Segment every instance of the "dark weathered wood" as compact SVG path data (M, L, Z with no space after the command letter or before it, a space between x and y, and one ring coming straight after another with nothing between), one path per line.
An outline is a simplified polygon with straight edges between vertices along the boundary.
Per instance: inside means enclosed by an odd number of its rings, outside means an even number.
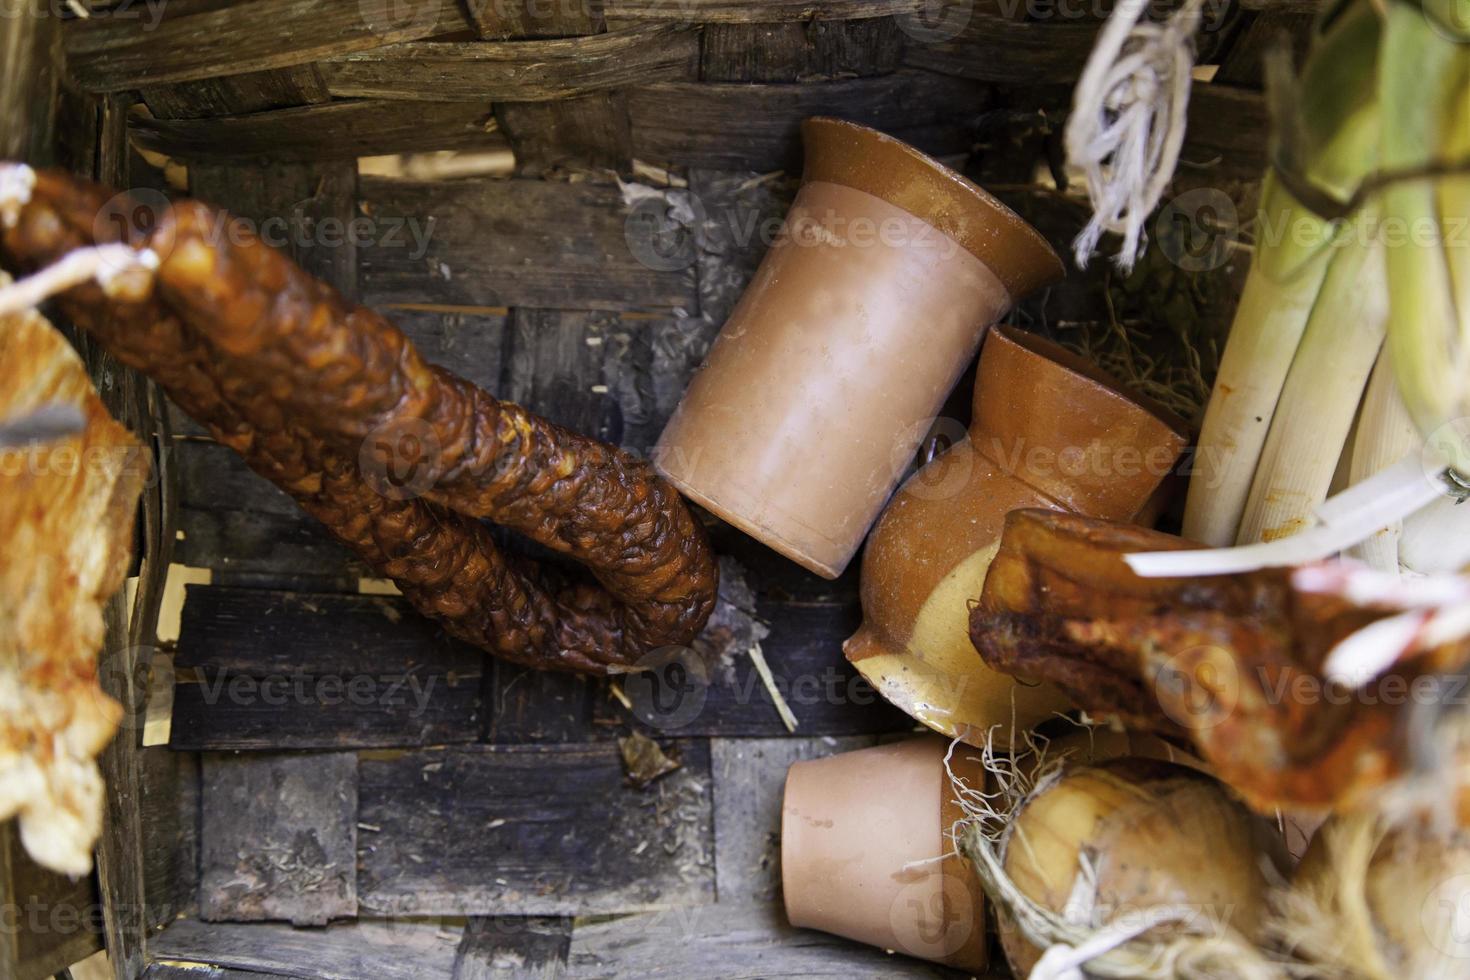
M418 980L451 976L461 931L436 924L398 921L339 924L316 930L304 930L281 924L206 923L195 919L180 919L155 937L154 948L159 958L314 980Z
M143 869L147 926L156 929L172 921L195 904L198 879L200 769L198 756L158 746L144 749L142 755L143 782L140 797L140 810L143 820Z
M281 975L238 970L195 964L184 964L161 962L155 962L146 967L141 980L275 980Z
M817 931L791 929L775 904L745 905L721 903L710 907L678 908L581 925L574 930L565 977L574 978L636 977L675 980L744 980L763 977L836 977L884 980L901 977L962 979L966 974L934 964L913 960Z
M68 22L64 33L69 72L88 91L109 92L300 65L349 52L470 30L461 5L443 0L371 0L325 3L314 0L262 0L241 4L221 4L212 0L170 0L165 4L131 4L127 12Z
M435 624L418 616L404 600L382 596L315 594L191 585L186 600L175 662L178 673L170 744L177 748L246 749L411 746L475 741L481 732L483 653L447 639Z
M303 515L276 515L237 510L212 510L189 506L180 509L180 528L187 535L176 550L180 563L232 573L262 576L277 580L298 577L315 578L323 582L354 582L359 576L375 574L351 555L318 524Z
M139 94L154 117L161 119L194 119L245 114L327 102L330 96L319 73L313 65L301 65L290 68L261 71L145 88Z
M904 35L894 18L882 17L863 20L816 20L805 22L708 24L703 31L701 58L701 79L710 82L799 82L883 74L897 68L904 46Z
M786 773L792 763L867 747L877 742L872 736L839 738L712 739L711 744L711 767L714 797L717 892L720 903L774 903L780 901L781 812Z
M200 916L209 921L288 920L297 925L324 925L333 919L357 915L357 756L353 753L273 755L210 755L202 757Z
M509 315L505 313L444 313L399 309L384 311L428 361L448 369L493 393L500 393L509 342Z
M855 631L862 618L856 603L765 601L758 603L756 613L770 631L760 643L777 689L798 721L797 735L841 735L905 731L913 728L913 721L883 700L843 657L840 642ZM717 736L774 737L788 734L776 707L745 649L731 649L705 669L698 666L700 658L691 656L665 668L622 678L623 690L635 706L631 713L615 701L596 701L599 718L633 722L646 731L667 736Z
M491 113L488 103L437 100L411 103L369 99L337 102L235 116L173 120L134 120L131 135L141 147L185 160L242 161L266 156L276 160L344 160L364 156L452 149L491 149L505 146L503 139L486 130Z
M0 16L0 159L22 159L37 164L50 164L57 77L55 68L58 21L54 16L36 16L31 5L16 5ZM44 14L50 8L41 7Z
M13 821L0 824L0 904L3 919L0 924L0 975L15 980L44 980L102 948L103 916L94 878L88 875L75 880L40 867L26 852Z
M697 28L685 25L653 25L582 37L529 41L453 43L421 42L395 45L333 59L320 66L330 92L336 96L430 100L496 100L539 101L653 82L697 78L699 39Z
M920 71L900 71L885 76L820 83L760 85L667 83L627 90L635 154L639 159L662 164L732 170L794 169L800 162L800 121L814 115L833 115L875 127L909 141L930 153L945 154L969 151L974 119L987 105L988 89L974 82ZM740 121L732 131L732 120Z
M1099 25L1093 20L1072 21L1028 22L976 12L971 13L963 29L953 36L907 45L904 58L907 65L965 78L1014 86L1072 83L1079 77L1091 50Z
M668 419L658 411L652 396L650 328L654 321L630 318L602 312L556 311L521 308L513 309L500 396L567 427L637 453L648 453Z
M609 25L642 21L675 21L705 23L757 23L791 21L800 22L859 19L907 14L919 10L923 0L762 0L758 4L745 0L605 0L605 15Z
M1270 122L1264 98L1260 93L1218 84L1196 84L1192 89L1187 119L1185 143L1177 179L1207 182L1213 180L1258 180L1264 171Z
M600 734L594 727L594 702L609 696L605 683L588 678L559 673L541 671L495 660L491 670L485 740L500 744L555 743L586 741Z
M515 155L517 174L535 176L562 170L603 169L626 173L632 166L631 133L624 99L619 92L603 92L554 101L530 102L501 102L496 104L495 115Z
M359 250L364 301L375 306L416 303L573 309L643 310L696 307L693 269L666 271L644 265L628 246L627 227L630 212L616 185L515 180L472 180L438 183L363 177L358 181L364 208L379 219L402 218L432 229L425 255L412 248L367 247Z
M1295 66L1302 64L1309 44L1310 32L1315 19L1315 2L1302 9L1294 5L1274 5L1255 13L1220 59L1214 83L1260 89L1264 87L1264 58L1268 50L1284 36L1292 49Z
M491 40L560 38L598 33L605 29L601 0L478 0L466 0L471 21L475 24L480 37Z
M366 913L391 915L586 914L705 903L714 900L708 747L702 741L677 742L682 768L640 791L629 786L615 744L452 748L363 755L360 764L359 902Z
M521 980L556 980L564 975L572 929L572 920L567 918L503 916L471 919L466 925L454 967L453 980L501 980L512 976Z

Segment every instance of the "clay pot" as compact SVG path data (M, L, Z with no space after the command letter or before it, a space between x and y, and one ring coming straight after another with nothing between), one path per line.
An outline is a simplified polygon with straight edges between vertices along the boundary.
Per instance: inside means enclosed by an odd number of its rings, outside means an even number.
M991 332L981 356L975 387L973 421L965 436L913 476L895 495L868 541L862 567L863 627L843 645L848 659L888 700L931 728L977 745L992 725L1029 727L1069 705L1053 687L1023 685L984 666L968 635L969 603L980 595L988 566L997 549L1006 513L1016 508L1046 507L1127 522L1155 512L1162 495L1157 493L1186 443L1185 425L1165 411L1129 395L1083 359L1026 332L999 326Z
M787 917L793 926L817 929L887 949L977 972L986 970L987 952L982 890L970 864L958 855L934 860L954 848L948 832L963 815L953 795L943 762L949 744L936 737L926 737L793 764L788 771L782 813L782 882ZM951 765L971 787L982 787L979 762L956 753Z
M831 119L809 119L803 125L806 158L803 184L777 238L690 385L654 452L654 466L686 496L805 567L832 579L842 572L898 481L936 411L976 352L985 331L1018 297L1062 275L1061 261L1037 232L974 184L897 140L863 127Z

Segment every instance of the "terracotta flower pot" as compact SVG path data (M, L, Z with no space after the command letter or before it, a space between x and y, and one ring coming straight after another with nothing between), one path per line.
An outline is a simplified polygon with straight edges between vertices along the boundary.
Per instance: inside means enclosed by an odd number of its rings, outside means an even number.
M949 744L935 736L926 737L793 764L787 774L782 817L782 880L787 917L793 926L817 929L906 954L980 972L988 963L982 889L968 862L957 855L934 861L954 847L948 832L962 816L942 763ZM979 762L956 753L951 765L971 786L981 787Z
M888 700L931 728L976 743L993 724L1031 727L1053 711L1069 707L1059 692L1047 686L1026 686L987 668L968 636L968 603L979 595L1007 513L1015 508L1046 507L1115 520L1134 520L1158 503L1156 494L1186 444L1185 426L1170 414L1129 395L1085 360L1026 332L1000 326L991 332L981 356L975 387L973 421L965 437L913 476L894 496L866 545L862 569L863 627L843 645L848 659Z
M806 159L803 183L783 227L672 417L653 456L655 465L684 495L818 574L834 578L844 569L903 472L932 417L971 360L986 330L1020 296L1062 274L1061 262L1037 232L980 188L897 140L861 126L830 119L810 119L803 125Z

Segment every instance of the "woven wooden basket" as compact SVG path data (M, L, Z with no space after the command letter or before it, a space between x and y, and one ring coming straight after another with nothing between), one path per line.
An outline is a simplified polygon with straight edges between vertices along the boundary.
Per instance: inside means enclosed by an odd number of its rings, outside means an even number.
M509 667L449 642L383 588L296 508L133 374L86 350L111 409L155 448L162 478L146 493L137 588L114 603L103 677L139 720L106 752L107 820L94 878L73 883L36 868L0 825L0 977L36 980L104 948L116 977L411 978L514 976L948 975L944 969L783 925L776 863L780 785L787 764L913 728L855 677L839 649L858 622L855 569L836 582L820 580L710 519L742 619L709 641L728 647L692 718L658 728L638 720L636 690ZM1087 213L1056 181L1069 93L1110 4L1031 0L305 0L20 0L0 6L0 158L61 166L145 195L191 194L227 208L344 292L391 314L430 358L556 421L634 450L648 450L762 254L800 174L799 121L820 113L873 125L944 159L1003 196L1066 251ZM1212 81L1196 86L1180 182L1227 187L1244 202L1265 158L1260 53L1272 35L1305 32L1312 1L1231 0L1212 12L1199 57ZM1106 262L1017 314L1052 333L1109 322ZM656 737L681 768L642 790L628 784L616 737L636 729ZM745 651L757 639L799 726L789 733ZM1202 323L1228 315L1230 266L1218 301L1186 289Z

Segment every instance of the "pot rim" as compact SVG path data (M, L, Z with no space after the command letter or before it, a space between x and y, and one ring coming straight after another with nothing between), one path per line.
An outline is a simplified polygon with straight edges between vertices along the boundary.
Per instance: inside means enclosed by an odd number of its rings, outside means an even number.
M829 116L813 116L802 123L805 158L803 181L827 181L869 193L923 220L961 245L988 267L1005 286L1013 303L1041 286L1060 280L1066 271L1060 257L1042 235L1014 211L966 177L901 140L870 127Z

